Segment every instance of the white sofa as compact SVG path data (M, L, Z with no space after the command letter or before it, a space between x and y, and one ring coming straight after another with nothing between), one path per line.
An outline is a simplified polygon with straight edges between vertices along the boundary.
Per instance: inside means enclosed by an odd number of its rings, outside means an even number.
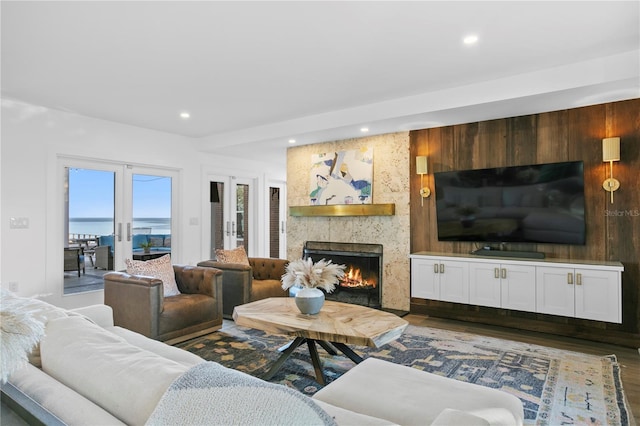
M88 425L145 424L151 416L151 424L171 424L175 419L163 421L159 403L172 383L195 366L213 365L194 354L145 337L129 330L114 326L110 308L104 304L70 311L51 307L50 312L44 316L46 323L45 335L40 342L40 358L32 356L30 364L14 372L3 386L3 394L9 389L28 398L48 415L46 422L51 424ZM501 391L454 380L376 359L367 359L309 398L293 390L308 411L301 412L303 417L290 417L290 423L330 423L360 425L416 424L423 425L522 425L523 409L519 399ZM281 423L277 410L286 412L291 408L285 404L270 404L259 398L246 398L241 407L234 407L224 400L226 392L206 395L207 409L194 414L202 418L181 418L180 424L228 424L236 413L260 413L256 424ZM240 379L252 376L215 365L229 377ZM252 423L243 417L243 424ZM259 379L250 379L267 384Z

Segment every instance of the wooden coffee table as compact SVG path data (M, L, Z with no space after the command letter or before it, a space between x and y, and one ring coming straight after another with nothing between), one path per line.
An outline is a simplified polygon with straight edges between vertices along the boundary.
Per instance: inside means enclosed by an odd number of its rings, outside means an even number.
M274 297L236 306L233 313L233 319L237 325L261 330L271 333L296 337L262 378L268 380L275 374L298 346L307 343L317 380L321 384L325 384L324 377L316 343L332 355L337 354L334 348L340 351L355 363L360 363L363 359L346 345L380 347L397 339L407 326L408 322L393 314L363 306L326 300L323 307L318 315L303 315L297 308L293 297Z

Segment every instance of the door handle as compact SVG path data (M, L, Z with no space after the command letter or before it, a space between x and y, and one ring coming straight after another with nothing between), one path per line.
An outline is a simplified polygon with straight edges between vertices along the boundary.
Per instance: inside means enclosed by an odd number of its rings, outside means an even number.
M444 264L440 264L439 271L440 273L444 273L445 272L445 268Z
M507 275L507 271L506 268L502 268L501 271L501 277L502 279L506 279Z
M226 223L226 235L229 236L230 236L230 223L228 220Z
M117 238L118 241L122 241L122 223L118 223L117 226L117 230L116 234Z
M132 228L131 227L131 223L127 223L127 241L131 241L131 236L132 238L131 232Z
M438 264L434 264L434 273L437 273L435 274L439 273L439 266Z
M232 221L232 236L235 236L236 234L236 225L235 221Z
M582 285L582 277L581 273L577 273L576 276L576 285Z
M567 276L567 282L569 285L573 285L573 275L572 273L568 273Z
M497 268L494 268L494 278L498 279L499 278L500 278L499 272L499 268L495 267Z
M284 235L285 231L285 221L282 221L281 224L281 233L283 233Z

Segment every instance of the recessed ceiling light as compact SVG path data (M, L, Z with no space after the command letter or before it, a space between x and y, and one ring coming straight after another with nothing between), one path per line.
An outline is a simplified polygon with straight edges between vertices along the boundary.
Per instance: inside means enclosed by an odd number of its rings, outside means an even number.
M186 112L182 112L181 111L180 116L182 119L186 119L190 118L190 113Z
M472 35L465 36L463 40L464 44L469 45L471 45L477 43L478 39L478 36L474 34L470 34Z
M368 132L370 130L366 127L363 127L359 130L364 133L364 132Z
M297 141L294 139L289 139L288 142L289 144L293 144Z

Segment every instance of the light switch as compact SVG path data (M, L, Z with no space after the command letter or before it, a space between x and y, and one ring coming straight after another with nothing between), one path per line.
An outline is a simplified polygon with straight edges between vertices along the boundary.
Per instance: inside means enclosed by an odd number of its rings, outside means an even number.
M27 229L29 226L29 221L28 217L11 217L10 220L10 229Z

